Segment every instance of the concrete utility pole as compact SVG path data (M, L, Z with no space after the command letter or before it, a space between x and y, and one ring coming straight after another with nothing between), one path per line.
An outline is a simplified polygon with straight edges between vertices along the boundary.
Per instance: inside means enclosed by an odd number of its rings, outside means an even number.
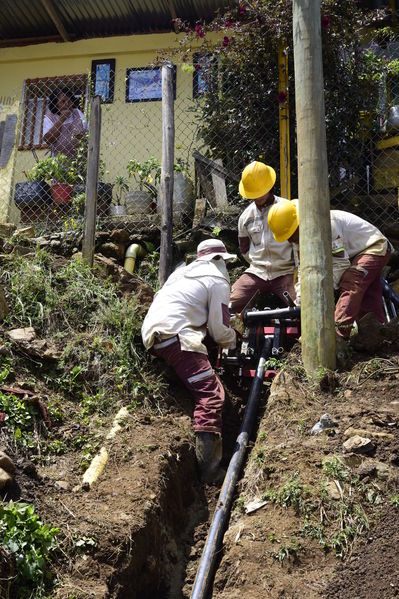
M308 375L313 376L319 367L334 369L336 364L335 355L334 300L333 288L330 213L325 123L324 94L322 61L320 0L293 0L293 29L298 158L298 185L300 232L301 300L301 339L303 363Z

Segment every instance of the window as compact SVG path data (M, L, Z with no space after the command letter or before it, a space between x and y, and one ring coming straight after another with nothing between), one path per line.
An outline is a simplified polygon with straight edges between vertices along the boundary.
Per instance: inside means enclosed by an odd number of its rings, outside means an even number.
M194 54L193 59L193 65L194 69L193 78L193 98L197 98L200 97L210 90L215 88L217 79L217 59L214 55L208 54L204 55L198 54Z
M126 102L132 102L155 101L162 100L162 71L160 67L145 67L141 68L131 68L127 69L126 80ZM173 68L173 77L174 99L176 99L176 65Z
M54 91L63 87L67 87L73 91L75 99L76 106L83 110L88 94L88 79L86 74L79 75L25 80L24 98L23 101L24 109L20 141L19 150L43 149L48 147L43 142L43 121L45 113L49 103L49 98Z

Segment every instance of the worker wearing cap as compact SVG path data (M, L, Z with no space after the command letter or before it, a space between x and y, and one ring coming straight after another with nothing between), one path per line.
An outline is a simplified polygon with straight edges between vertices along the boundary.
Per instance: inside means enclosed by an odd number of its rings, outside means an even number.
M333 271L334 287L341 292L335 308L335 320L338 339L348 340L354 323L367 313L374 313L380 322L385 321L382 300L382 293L381 274L390 257L391 247L389 242L381 232L374 226L360 217L348 212L339 210L330 210L332 241ZM290 241L295 244L299 243L300 218L297 200L291 201L286 200L270 210L268 217L268 222L276 241L284 243Z
M270 207L284 200L274 194L273 189L276 179L276 174L273 168L261 162L255 161L245 167L242 173L239 189L240 194L251 202L240 216L238 226L238 238L240 251L250 266L246 270L233 285L230 300L231 311L236 313L241 311L257 290L263 293L273 293L282 299L286 290L293 296L295 292L293 285L294 262L293 247L289 242L281 243L276 242L268 225L267 219Z
M145 347L172 367L194 398L194 430L196 434L196 455L202 480L206 482L219 482L222 472L219 466L222 455L222 408L224 400L224 391L223 386L211 367L203 341L207 332L217 344L234 350L236 344L236 332L229 326L230 316L228 308L230 289L230 279L225 263L237 257L228 253L224 244L220 240L208 239L198 244L196 260L189 265L176 269L170 276L164 285L156 294L142 325L142 336Z

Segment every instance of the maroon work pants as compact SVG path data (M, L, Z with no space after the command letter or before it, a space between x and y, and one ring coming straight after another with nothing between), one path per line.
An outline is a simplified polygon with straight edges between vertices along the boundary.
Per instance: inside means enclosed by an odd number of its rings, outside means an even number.
M293 283L293 274L280 276L270 280L265 280L251 273L244 273L237 280L232 287L231 297L230 295L231 311L234 313L240 313L245 306L258 289L262 293L273 293L283 300L284 300L283 292L287 291L294 300L296 295Z
M214 372L207 356L202 353L181 350L178 336L174 342L164 346L164 342L156 343L152 350L155 355L162 358L168 365L172 367L185 386L193 395L195 404L194 409L194 431L199 432L208 432L221 434L222 428L222 408L224 401L224 389L219 379Z
M382 300L382 293L381 274L390 257L389 251L385 256L381 256L366 254L362 254L358 256L351 262L351 266L346 270L342 276L339 284L340 294L335 310L335 321L338 334L345 338L349 338L353 323L361 318L367 313L373 312L381 323L385 321Z

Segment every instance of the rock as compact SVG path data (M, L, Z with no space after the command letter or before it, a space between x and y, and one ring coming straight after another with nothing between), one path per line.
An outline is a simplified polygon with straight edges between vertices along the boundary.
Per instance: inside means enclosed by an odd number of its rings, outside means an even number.
M8 307L4 292L2 287L0 285L0 322L4 320L5 316L8 314Z
M34 241L36 241L36 245L38 245L41 249L50 245L50 240L49 240L45 237L39 237Z
M361 455L352 453L349 454L341 456L340 457L346 466L351 467L349 468L354 469L358 467L362 464L364 459Z
M94 260L95 266L102 276L106 277L111 276L113 282L119 281L119 267L115 261L100 254L94 254Z
M388 465L382 462L376 462L375 466L376 470L377 477L381 480L387 480L391 477L392 470Z
M70 486L68 482L63 480L59 480L55 482L55 486L60 489L63 490L68 491L70 488Z
M373 313L368 313L360 319L358 323L358 334L351 338L350 345L357 351L373 351L379 348L386 337L384 334L384 326Z
M130 236L129 232L125 229L116 229L111 232L111 233L109 237L109 241L114 243L121 244L128 244Z
M324 430L337 426L337 423L336 423L331 420L331 416L327 413L321 416L319 421L314 425L311 431L311 435L315 435L320 433Z
M13 475L14 475L16 470L15 466L13 462L5 452L0 450L0 468L7 472L8 474Z
M333 481L330 481L325 484L325 489L329 497L334 500L340 500L341 498L341 494L337 486Z
M2 468L0 468L0 490L4 488L9 482L12 482L13 478L13 476L12 476Z
M13 237L21 236L27 238L34 238L35 234L35 231L33 226L28 226L22 228L16 229L14 233L13 232Z
M374 431L367 429L350 427L344 431L344 436L347 437L357 435L359 436L370 437L385 439L390 441L395 439L395 435L389 433Z
M16 225L15 224L7 223L0 223L0 237L4 238L11 237L16 229Z
M354 474L358 476L361 480L362 479L366 477L371 477L375 475L376 471L376 466L373 460L367 459L362 463L355 469L354 470Z
M35 331L33 327L27 327L25 328L20 328L11 330L6 332L7 337L8 337L13 341L18 342L16 343L23 342L29 342L35 339L36 335Z
M346 453L352 452L355 453L369 454L374 450L374 446L370 439L356 435L354 435L347 440L343 444L343 448Z
M125 244L117 243L119 244L109 242L102 244L99 248L100 253L107 257L114 258L119 262L124 259L125 253Z

